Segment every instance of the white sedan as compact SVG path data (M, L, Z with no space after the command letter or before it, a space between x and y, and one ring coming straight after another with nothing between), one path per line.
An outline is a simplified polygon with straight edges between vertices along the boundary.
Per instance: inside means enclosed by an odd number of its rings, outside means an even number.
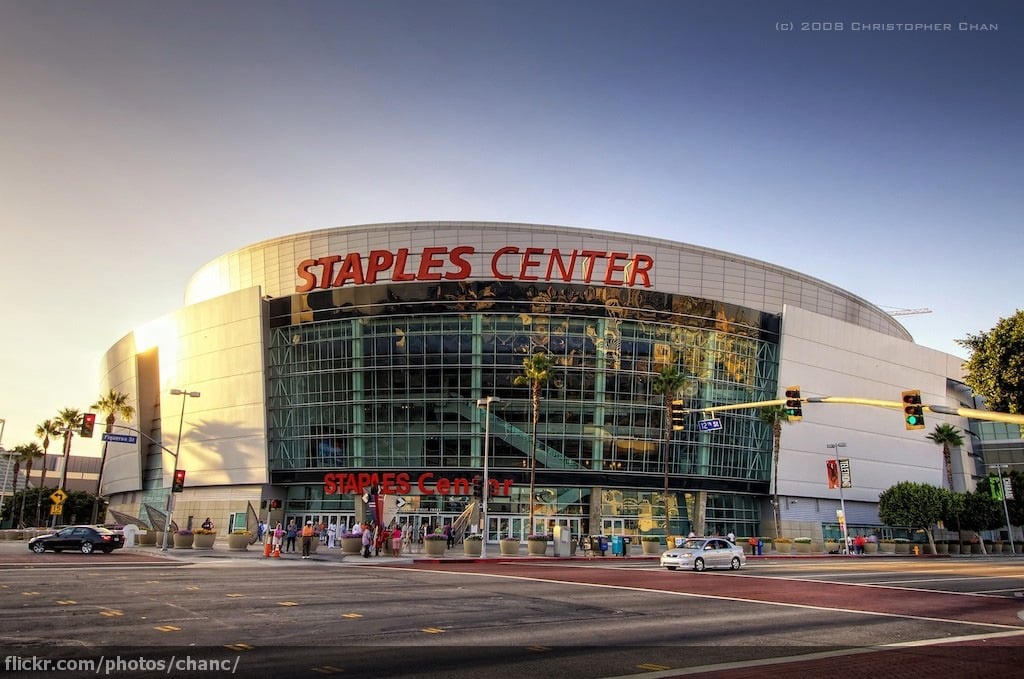
M711 568L725 568L737 570L747 562L742 548L722 538L690 538L683 541L677 546L662 553L660 560L660 565L670 570L675 570L679 568L692 569L699 572Z

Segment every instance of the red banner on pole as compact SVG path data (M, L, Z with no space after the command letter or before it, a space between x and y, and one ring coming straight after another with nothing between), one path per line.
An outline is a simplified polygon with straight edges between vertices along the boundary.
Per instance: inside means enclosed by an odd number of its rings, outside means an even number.
M828 486L829 489L835 489L840 488L840 479L838 461L833 459L826 460L826 467Z

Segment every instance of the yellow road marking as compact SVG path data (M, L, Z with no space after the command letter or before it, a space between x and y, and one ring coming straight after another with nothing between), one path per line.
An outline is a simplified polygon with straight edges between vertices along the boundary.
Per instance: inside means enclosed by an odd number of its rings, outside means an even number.
M57 600L56 603L62 605L72 605L77 604L77 602L73 600Z
M644 663L639 665L638 664L638 668L651 671L662 671L670 669L670 667L658 664L650 663Z
M101 610L99 614L108 617L113 617L120 616L124 615L121 610L113 609L107 609L105 610Z
M170 625L166 625L162 626L157 626L153 628L160 631L168 632L173 631L179 631L182 629L176 626Z
M255 648L249 644L243 643L238 643L234 644L229 644L225 645L225 648L238 651L247 650L252 650Z
M278 605L285 606L296 606L301 605L297 603L290 601L286 601L282 602L278 602Z
M346 613L342 615L342 617L347 618L354 619L363 617L363 615L358 613Z
M427 633L434 634L438 634L443 633L446 631L439 628L429 627L428 628L424 628L420 631Z
M340 668L328 665L324 666L314 667L310 670L323 674L332 674L342 672L344 671Z

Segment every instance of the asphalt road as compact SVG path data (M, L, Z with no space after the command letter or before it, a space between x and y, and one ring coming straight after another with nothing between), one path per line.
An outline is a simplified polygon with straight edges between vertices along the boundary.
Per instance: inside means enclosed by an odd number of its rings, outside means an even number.
M807 677L839 672L891 676L927 671L944 677L1017 676L1024 661L1024 561L1014 557L986 559L778 559L753 561L741 572L667 572L649 560L496 560L487 562L336 559L298 560L206 558L181 561L142 555L50 555L35 559L0 562L0 642L6 675L39 676L42 661L86 661L76 673L49 666L63 676L224 676L247 673L271 677L338 675L342 677L556 678L718 676L727 677Z

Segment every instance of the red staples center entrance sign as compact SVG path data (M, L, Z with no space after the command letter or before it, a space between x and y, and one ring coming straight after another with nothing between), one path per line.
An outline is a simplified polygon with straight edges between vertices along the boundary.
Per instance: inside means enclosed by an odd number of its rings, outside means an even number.
M324 475L324 495L347 494L361 495L368 486L380 486L380 492L386 495L411 495L414 489L421 495L467 496L472 494L473 479L464 477L451 478L439 476L432 472L424 472L415 477L405 472L389 472L385 473L369 472L331 472ZM513 481L509 479L489 479L488 496L509 496Z
M328 289L351 285L374 284L385 278L393 282L421 281L464 280L474 275L471 259L477 252L473 246L427 247L415 254L405 247L395 250L371 250L367 256L357 252L303 260L297 267L297 276L302 282L295 289L300 293L316 289ZM531 247L525 248L506 246L496 251L489 261L489 275L498 280L595 283L612 286L651 287L650 275L655 261L650 255L583 249L562 250Z

